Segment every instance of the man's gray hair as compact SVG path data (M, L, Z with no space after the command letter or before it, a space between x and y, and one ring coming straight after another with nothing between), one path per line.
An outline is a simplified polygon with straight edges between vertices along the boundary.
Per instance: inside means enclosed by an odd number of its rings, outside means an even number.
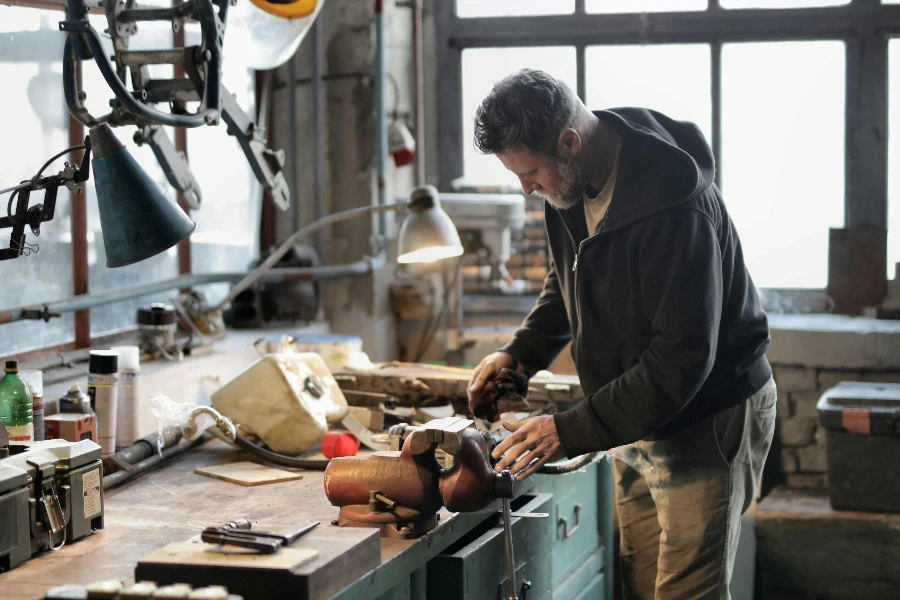
M474 143L477 149L484 154L494 154L522 147L554 156L559 135L564 128L576 126L580 123L586 110L577 95L563 82L542 71L530 69L523 69L498 81L476 111Z

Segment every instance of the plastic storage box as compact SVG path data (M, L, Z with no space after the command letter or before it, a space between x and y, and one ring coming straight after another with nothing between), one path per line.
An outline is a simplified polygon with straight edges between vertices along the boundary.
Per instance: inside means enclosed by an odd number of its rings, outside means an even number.
M834 509L888 512L900 512L900 398L900 384L842 382L824 393L817 404L820 425L825 428L826 434L830 502Z

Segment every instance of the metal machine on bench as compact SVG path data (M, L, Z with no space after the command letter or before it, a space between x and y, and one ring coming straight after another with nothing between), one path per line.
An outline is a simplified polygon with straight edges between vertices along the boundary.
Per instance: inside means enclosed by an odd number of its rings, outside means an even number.
M103 505L101 447L92 441L69 442L62 440L52 440L22 444L8 444L6 428L0 423L0 532L0 572L13 568L37 553L48 549L57 551L68 541L74 541L104 527Z

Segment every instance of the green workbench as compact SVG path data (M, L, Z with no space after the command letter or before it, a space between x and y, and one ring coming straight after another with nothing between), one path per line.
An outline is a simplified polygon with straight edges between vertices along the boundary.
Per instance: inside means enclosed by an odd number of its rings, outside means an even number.
M133 583L135 566L141 558L163 546L195 537L204 527L240 517L262 522L321 521L317 535L324 535L339 510L329 504L323 492L323 472L304 472L303 479L255 487L246 487L194 474L195 467L251 458L221 441L212 441L151 473L104 494L105 529L54 552L43 553L0 577L0 599L39 600L49 588L67 584L85 584L110 578ZM517 587L530 580L526 598L611 600L612 520L611 466L605 460L579 472L553 476L535 476L523 482L520 497L512 503L516 511L549 513L549 518L513 518ZM340 600L363 599L373 600L497 598L506 576L502 533L496 504L478 513L454 514L443 511L439 528L417 540L381 540L381 563L332 597Z

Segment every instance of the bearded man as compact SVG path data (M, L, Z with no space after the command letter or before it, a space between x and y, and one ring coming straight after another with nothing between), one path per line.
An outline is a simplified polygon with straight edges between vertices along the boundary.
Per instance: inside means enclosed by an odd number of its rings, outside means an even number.
M475 143L481 152L495 155L519 180L524 193L543 196L551 265L539 300L507 346L484 359L474 372L469 389L470 410L492 399L493 382L505 368L529 375L548 367L569 341L585 398L571 410L507 425L512 434L493 451L497 470L509 469L523 479L550 461L623 446L614 467L621 538L621 563L627 595L632 598L727 599L741 518L755 496L774 432L776 389L765 354L770 340L766 317L744 262L739 238L715 182L714 155L697 127L651 110L630 107L590 112L570 88L546 73L526 68L498 82L479 107L475 120Z

